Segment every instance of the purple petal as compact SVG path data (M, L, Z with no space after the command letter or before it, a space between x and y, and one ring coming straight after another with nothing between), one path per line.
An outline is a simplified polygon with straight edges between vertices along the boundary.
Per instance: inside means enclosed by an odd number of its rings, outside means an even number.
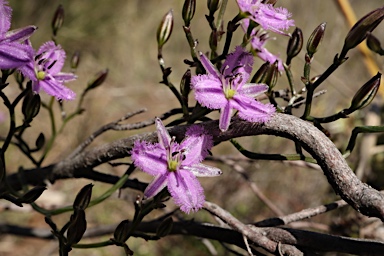
M245 84L242 88L237 91L238 93L246 95L250 97L255 97L267 91L269 87L265 84L257 84L251 83L249 84Z
M256 22L260 24L264 29L269 30L281 34L286 35L283 30L289 29L289 27L294 26L294 20L289 19L292 15L286 9L281 7L279 8L275 8L270 4L261 4L255 15L253 16Z
M37 80L34 68L34 62L33 60L31 61L25 65L17 69L23 74L23 75L33 81L37 81Z
M207 73L215 77L220 80L221 76L221 75L211 62L204 54L200 52L200 60Z
M266 62L270 62L268 63L273 64L277 61L278 69L281 73L284 69L284 67L282 61L279 57L274 55L271 53L265 48L263 48L258 54L259 57Z
M26 40L36 31L37 27L33 25L22 28L13 30L7 32L4 40L11 42L15 41L22 42Z
M21 67L31 61L32 61L33 57L33 49L28 45L21 44L17 42L5 42L7 43L2 42L4 43L0 43L0 69L9 69Z
M44 65L48 70L49 68L49 73L53 75L54 74L59 73L63 67L65 60L66 56L65 52L61 47L60 45L55 45L54 41L49 41L45 43L38 49L37 55L41 55L39 59L44 59L48 60Z
M196 212L201 209L205 201L204 191L196 177L190 172L185 170L178 170L180 171L170 173L168 177L168 189L175 202L180 208L184 212L188 214L192 211Z
M158 138L160 144L164 149L168 149L170 147L171 141L171 137L162 122L159 118L156 118L155 120L157 132Z
M60 72L53 75L53 76L56 80L64 82L67 82L72 81L77 79L77 76L72 73L68 73Z
M238 114L240 118L252 122L267 122L275 112L275 107L271 104L264 104L252 98L242 95L238 94L234 96L232 104L233 104L233 108L237 109L239 112Z
M8 2L4 0L0 0L0 37L3 38L4 38L6 32L10 29L11 24L11 20L12 10L8 5Z
M184 139L180 145L180 149L185 150L184 154L185 158L182 162L182 166L186 166L199 163L209 154L208 150L213 146L212 136L206 135L201 132L203 128L197 125L193 125L188 131L189 135ZM195 133L196 134L192 134L194 129Z
M166 173L164 174L158 174L154 179L146 188L144 192L144 196L147 200L148 199L156 195L167 185L167 181L168 181L167 177L169 174L170 173Z
M131 157L134 162L135 166L136 166L145 172L153 176L157 176L159 174L163 174L167 172L167 166L166 153L164 149L158 144L149 144L146 142L135 141L133 148L132 147Z
M227 101L229 102L221 109L219 122L219 126L220 130L224 132L225 131L227 130L230 124L232 109L231 105L231 101Z
M213 177L218 176L222 174L222 171L218 168L206 165L200 163L198 164L197 164L190 166L183 167L183 169L187 170L193 173L194 176L199 177Z
M230 77L238 74L241 75L242 79L245 83L248 79L252 71L253 61L253 57L250 53L245 51L245 49L240 46L235 47L235 51L228 55L224 63L223 62L222 72L224 77Z
M62 82L51 79L46 77L44 80L39 81L39 83L42 89L48 94L55 97L57 99L67 100L71 100L75 99L76 94L70 89L66 87L62 84Z
M192 89L196 90L195 91L195 99L202 105L208 108L213 109L219 109L223 107L227 102L227 100L224 95L221 81L214 76L210 75L199 75L197 76L193 76L191 80Z

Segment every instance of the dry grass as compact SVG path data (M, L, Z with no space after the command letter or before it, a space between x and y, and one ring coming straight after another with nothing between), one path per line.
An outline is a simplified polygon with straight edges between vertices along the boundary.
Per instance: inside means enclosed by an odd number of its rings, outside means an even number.
M68 85L79 94L95 72L108 66L110 73L105 84L88 96L85 102L86 112L68 125L56 142L54 151L49 155L46 165L62 159L91 133L103 124L119 118L125 113L145 107L149 110L134 120L151 118L177 106L177 102L169 90L160 83L161 75L157 62L157 50L155 36L158 23L165 12L173 7L175 15L174 35L164 48L165 65L173 67L172 80L176 86L187 67L182 60L189 57L189 49L182 30L181 9L183 1L173 0L62 1L66 12L65 24L57 39L70 56L77 49L82 53L80 66L76 72L80 79ZM246 167L247 174L283 212L290 213L309 207L332 201L335 197L322 173L277 162L261 162ZM279 3L291 11L297 24L303 30L305 41L314 28L323 21L327 21L327 29L323 44L314 60L312 75L320 74L332 61L335 54L341 49L348 27L333 1L312 0L308 1L286 0ZM236 217L245 222L257 221L273 215L255 196L240 175L222 166L225 172L221 178L201 180L208 199L231 211ZM315 114L321 116L330 114L347 106L355 91L370 78L358 51L350 52L350 60L325 82L321 89L327 89L328 93L316 101ZM10 0L10 4L14 9L13 27L19 27L30 24L36 24L40 28L32 38L32 42L36 46L50 39L50 28L51 16L60 1L36 0ZM140 239L134 239L127 242L136 255L209 255L199 239L188 237L168 237L159 242L146 242ZM87 211L89 226L114 223L132 216L132 198L136 192L129 191L126 201L114 198ZM2 236L0 242L0 255L56 255L55 244L39 240ZM294 152L294 145L281 139L262 136L242 141L247 148L259 152ZM199 50L208 50L207 40L209 28L203 15L207 13L204 1L198 1L197 12L192 24L193 35L200 41ZM59 193L62 204L70 204L75 196L73 192L89 182L84 180L74 181L59 181L49 189ZM40 227L46 227L42 216L36 213L2 212L1 218L12 223L22 223ZM50 132L45 111L34 121L32 131L28 134L33 142L41 130L48 136ZM382 0L360 1L351 1L358 17L382 5ZM99 250L74 250L70 255L122 255L121 248L109 247ZM16 171L22 160L25 168L31 166L12 149L7 156L9 170ZM93 145L105 143L133 134L129 132L109 132L96 140ZM334 135L350 129L358 115L351 120L339 121L334 125L328 127ZM285 57L286 38L280 37L269 44L270 50ZM302 73L304 55L303 51L293 62L293 72L298 86ZM238 154L232 147L221 145L213 150L214 154ZM229 1L227 20L237 13L236 1ZM317 222L331 223L338 213L315 218ZM96 182L93 194L98 195L110 187ZM120 175L124 170L105 166L103 171ZM284 76L276 87L282 89L288 86ZM210 218L202 212L188 218ZM62 218L55 218L60 226L67 218L67 214ZM70 111L75 103L68 102L65 107ZM239 30L235 35L238 43L242 37ZM17 94L17 89L11 88L9 94ZM134 173L148 181L149 177ZM384 34L377 33L378 37L384 40ZM382 24L377 31L384 31ZM262 63L256 62L255 68ZM42 99L49 100L44 94ZM220 256L223 251L219 249Z

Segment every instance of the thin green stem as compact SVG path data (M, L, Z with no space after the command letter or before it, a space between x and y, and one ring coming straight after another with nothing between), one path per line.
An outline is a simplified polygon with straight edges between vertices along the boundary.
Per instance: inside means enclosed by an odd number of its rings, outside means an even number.
M316 164L317 163L315 159L306 156L302 154L267 154L257 153L251 152L243 148L236 140L232 139L230 141L235 147L239 152L248 158L258 160L273 160L286 161L284 160L294 161L301 160L307 162Z
M98 204L102 202L108 198L115 192L123 186L128 179L129 175L125 174L110 188L103 194L102 195L95 199L91 200L88 207L91 207ZM35 210L40 213L47 216L52 216L60 214L67 212L73 211L73 206L68 206L52 210L47 210L41 207L34 203L31 204L34 209Z

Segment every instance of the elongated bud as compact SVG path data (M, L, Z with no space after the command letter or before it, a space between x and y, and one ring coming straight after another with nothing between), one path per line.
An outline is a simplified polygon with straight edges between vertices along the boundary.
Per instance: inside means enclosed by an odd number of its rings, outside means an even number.
M36 140L35 145L37 150L39 150L44 146L45 142L45 137L43 133L40 133L37 139Z
M124 244L129 237L129 229L130 225L128 220L124 220L117 226L114 232L114 240L119 244Z
M360 88L355 95L352 100L351 105L345 112L352 113L353 111L361 109L365 107L371 103L374 98L375 97L380 85L381 79L381 73L378 72L378 73Z
M70 223L67 233L67 245L70 245L78 243L81 239L85 232L87 227L87 223L86 219L85 212L84 210L76 210L72 216L71 214Z
M326 25L325 21L324 23L321 23L312 33L308 40L307 45L307 52L310 58L312 58L312 57L316 52L318 48L321 43L324 36Z
M89 184L85 186L80 190L75 199L73 205L74 210L85 210L88 206L89 205L92 193L93 184Z
M72 56L70 63L71 68L75 70L75 68L76 70L78 66L80 61L80 51L76 50Z
M261 82L262 83L267 84L269 87L269 91L273 89L277 82L279 73L278 68L278 63L277 60L274 64L270 65Z
M207 6L209 10L210 14L210 16L214 16L212 15L219 9L221 2L221 0L207 0Z
M190 22L194 16L196 7L196 0L185 0L182 11L182 15L184 22L185 26L188 27L190 26Z
M52 20L52 24L51 24L54 37L55 35L56 37L58 30L62 27L64 20L64 9L62 5L60 4L56 10L56 11Z
M24 98L22 105L22 112L24 116L25 122L30 123L32 120L39 112L41 104L41 100L39 94L35 94L31 91L30 90Z
M299 54L303 46L303 34L301 29L297 27L296 27L289 40L286 53L287 53L287 60L286 62L288 66L290 64L292 59Z
M269 62L265 62L257 71L253 77L252 76L251 83L261 83L261 82L266 74L270 66Z
M381 22L384 18L384 7L382 7L372 11L363 17L354 25L346 36L344 45L342 50L341 57L344 57L349 50L355 47L363 41L366 37L368 32L372 32Z
M191 76L191 71L192 70L188 69L183 76L181 80L180 87L180 91L184 99L188 99L188 95L189 95L191 88L190 90Z
M103 84L108 75L109 70L107 69L106 69L99 71L89 82L88 80L88 85L86 89L86 91L88 91L96 88Z
M18 202L22 203L26 203L28 204L32 203L40 197L42 193L46 190L46 187L42 186L38 186L33 188L27 192L22 196L18 199Z
M173 227L173 221L172 217L168 217L161 222L156 231L156 235L159 237L164 237L168 235L172 229Z
M157 37L158 47L159 49L163 47L163 45L167 42L171 35L173 27L173 11L172 9L166 13L161 22L158 28L157 33Z
M23 83L25 79L24 75L20 72L19 71L14 73L16 81L18 84L22 84Z
M367 34L367 40L366 40L368 48L374 52L380 55L384 55L384 50L381 46L381 44L379 40L369 32Z

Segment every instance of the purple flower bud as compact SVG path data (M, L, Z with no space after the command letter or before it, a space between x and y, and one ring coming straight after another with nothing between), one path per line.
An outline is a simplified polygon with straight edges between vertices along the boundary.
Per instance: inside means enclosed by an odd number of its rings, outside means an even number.
M51 27L52 27L53 35L56 36L58 31L62 26L64 21L64 9L62 5L60 4L56 10L56 11L52 20Z
M123 220L116 228L114 232L114 240L119 244L124 244L129 237L129 231L130 224L128 220Z
M345 112L352 113L353 111L361 109L365 107L371 103L374 98L375 97L380 85L381 79L381 73L378 72L378 73L367 82L357 91L352 100L351 105L348 109L343 112Z
M88 206L89 205L92 193L93 184L89 184L85 186L78 192L78 193L74 201L73 206L74 210L85 210Z
M70 223L67 233L67 245L72 245L78 243L81 239L85 232L87 227L87 223L84 210L76 210L72 216L71 214Z
M70 63L71 68L73 69L77 69L78 66L80 61L80 51L76 50L72 56Z
M367 34L367 40L366 40L368 48L374 52L380 55L384 55L384 50L381 46L381 44L379 40L373 35L369 32Z
M303 36L302 31L300 28L296 27L289 40L286 53L287 53L287 60L286 62L288 66L290 64L292 59L299 54L302 48L303 44Z
M88 91L96 88L103 84L108 75L109 71L108 69L106 69L99 71L89 82L88 80L88 85L86 89L86 91Z
M324 36L326 25L325 21L318 26L315 29L312 33L308 40L306 50L307 48L307 54L311 59L316 52L318 48L321 43Z
M363 41L366 37L368 32L372 32L381 22L384 18L384 7L381 7L370 12L360 19L351 29L347 35L345 41L344 45L342 50L341 57L345 57L345 56L349 50L355 47Z
M159 49L163 47L163 46L169 39L171 35L173 27L173 11L172 9L166 13L161 21L157 31L157 37L158 47Z
M186 27L188 27L190 26L190 22L192 19L195 13L196 5L196 0L185 0L182 11L182 16Z
M207 6L210 12L210 15L212 15L219 9L221 2L221 0L207 0Z

